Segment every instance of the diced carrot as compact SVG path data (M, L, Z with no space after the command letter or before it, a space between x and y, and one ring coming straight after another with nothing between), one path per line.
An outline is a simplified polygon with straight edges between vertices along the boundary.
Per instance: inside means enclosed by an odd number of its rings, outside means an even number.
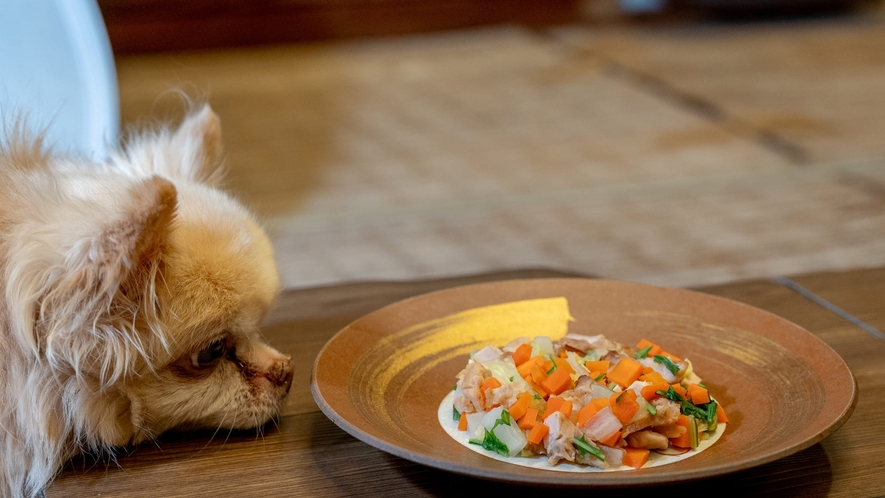
M598 361L590 361L585 363L585 367L590 371L595 371L604 373L609 371L610 366L611 362L608 360L600 360Z
M584 426L586 422L603 408L609 405L609 400L606 398L594 398L578 412L577 423L578 426Z
M709 394L707 389L698 385L699 384L691 383L688 388L688 395L690 398L692 403L696 405L705 404L710 402Z
M518 398L516 402L507 409L511 417L517 420L522 417L530 406L533 398L531 394L527 392L523 392Z
M720 423L728 423L728 418L721 404L717 403L717 422Z
M525 379L526 381L538 395L545 399L548 397L549 393L544 389L529 376Z
M489 389L501 387L501 383L495 377L490 377L483 382L480 387L480 396L483 407L487 409L492 408L486 405L486 391Z
M545 369L536 363L531 368L531 374L532 380L537 383L541 383L546 380L548 376Z
M541 418L542 421L546 419L550 415L555 412L559 410L559 409L565 401L565 399L557 396L551 396L548 400L546 409L544 413Z
M676 393L677 393L684 398L688 399L688 391L680 384L671 384L670 387L672 387Z
M672 445L681 448L691 448L691 439L689 434L690 428L688 416L684 415L680 415L676 423L676 424L685 428L686 430L683 434L675 438L670 439Z
M617 444L620 439L621 439L622 431L618 431L604 441L598 441L602 444L613 447Z
M605 372L591 371L590 373L590 377L595 381L605 386L607 385L605 382Z
M537 424L538 420L538 410L535 408L528 408L525 412L525 414L517 420L517 423L520 428L526 430L532 429Z
M517 367L529 360L531 356L532 348L530 344L522 344L516 349L512 355L512 359Z
M556 358L554 361L558 369L565 369L571 374L575 374L575 371L565 358Z
M659 397L657 390L665 391L668 389L669 385L665 379L656 371L652 371L641 376L640 380L647 382L650 382L651 385L643 387L641 390L641 394L647 401Z
M624 388L627 387L639 378L642 374L642 370L643 366L638 362L630 358L625 357L607 373L607 378Z
M659 354L663 351L661 347L643 338L637 345L637 349L640 350L646 347L651 346L651 348L648 353L647 357L651 358Z
M549 360L545 360L540 366L545 372L549 372L553 369L554 365L555 365L553 361Z
M534 444L540 444L543 439L549 431L549 427L543 423L538 423L530 430L527 436L528 441Z
M657 391L662 390L660 388L654 385L649 385L642 387L641 392L642 397L647 401L650 401L661 396L657 394ZM666 387L662 389L666 391Z
M648 460L650 453L650 451L646 449L641 449L629 447L624 448L625 453L622 459L623 464L637 469L642 467Z
M466 431L468 427L467 421L467 417L466 413L461 412L460 415L458 426L458 430L462 431Z
M490 377L483 382L480 387L481 391L485 391L488 389L501 387L501 383L495 377Z
M541 383L541 387L551 394L559 394L570 388L572 384L572 380L568 371L562 368L558 368L543 381Z
M645 366L643 366L643 367L643 375L651 373L656 371L651 367Z
M567 352L568 351L561 351L559 355L559 359L560 358L566 359L568 357Z
M616 393L611 396L609 401L612 409L612 412L622 424L627 424L639 410L639 405L636 399L636 393L632 390L628 390L621 393Z
M520 364L522 365L517 366L517 370L519 374L522 378L528 378L531 374L531 369L535 362L527 361Z
M654 384L661 384L668 385L668 382L664 379L662 375L656 371L652 370L651 372L645 373L639 379Z

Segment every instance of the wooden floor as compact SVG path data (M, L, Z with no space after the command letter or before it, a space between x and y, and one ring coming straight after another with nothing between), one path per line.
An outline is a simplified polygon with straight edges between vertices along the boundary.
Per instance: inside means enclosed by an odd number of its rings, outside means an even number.
M515 25L377 39L117 57L124 124L136 124L147 118L176 118L182 107L178 91L208 99L222 119L228 154L229 188L254 208L273 237L284 285L292 289L371 279L418 279L535 267L675 286L697 286L750 278L885 265L885 9L867 6L854 13L803 19L733 23L706 21L605 25L589 23L534 30Z

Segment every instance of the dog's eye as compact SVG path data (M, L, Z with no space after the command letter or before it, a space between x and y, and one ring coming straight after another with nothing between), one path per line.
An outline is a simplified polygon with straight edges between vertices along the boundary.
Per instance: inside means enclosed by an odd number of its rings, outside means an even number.
M209 367L215 364L225 353L225 345L223 340L218 340L208 346L200 351L192 354L191 361L194 367L201 368Z

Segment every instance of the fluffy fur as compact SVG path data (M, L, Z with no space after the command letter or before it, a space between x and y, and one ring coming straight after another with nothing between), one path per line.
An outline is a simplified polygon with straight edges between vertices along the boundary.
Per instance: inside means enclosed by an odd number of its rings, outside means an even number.
M279 289L270 242L245 208L217 188L221 155L220 122L208 106L189 115L178 128L136 136L104 165L52 156L17 126L0 149L0 446L0 496L37 496L69 458L81 451L112 453L115 447L141 443L171 428L250 428L264 423L277 414L292 381L291 359L262 342L257 328Z

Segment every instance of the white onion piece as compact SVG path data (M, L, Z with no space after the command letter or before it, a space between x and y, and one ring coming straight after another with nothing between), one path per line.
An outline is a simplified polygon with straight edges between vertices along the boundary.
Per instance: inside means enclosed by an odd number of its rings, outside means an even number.
M618 418L614 416L610 407L605 407L590 418L581 429L590 439L597 441L604 441L611 437L616 433L621 430L622 424Z
M468 433L472 439L482 439L484 428L482 424L482 420L488 412L483 411L467 414Z
M516 426L511 418L511 424L496 426L492 432L497 436L499 440L507 446L509 456L512 457L516 456L527 445L527 440L523 430Z
M552 341L549 337L545 336L536 336L533 341L533 352L532 356L536 356L537 354L541 354L545 358L547 358L554 355L554 350Z
M658 363L653 360L653 358L646 357L638 360L643 366L649 367L653 369L658 373L670 384L676 383L677 379L673 373L664 365L662 363Z
M598 447L603 453L605 457L605 461L609 466L614 467L620 466L623 462L623 458L626 453L624 449L611 447L605 445L599 444Z
M598 398L610 398L613 392L607 388L597 383L593 383L590 389L591 399Z

